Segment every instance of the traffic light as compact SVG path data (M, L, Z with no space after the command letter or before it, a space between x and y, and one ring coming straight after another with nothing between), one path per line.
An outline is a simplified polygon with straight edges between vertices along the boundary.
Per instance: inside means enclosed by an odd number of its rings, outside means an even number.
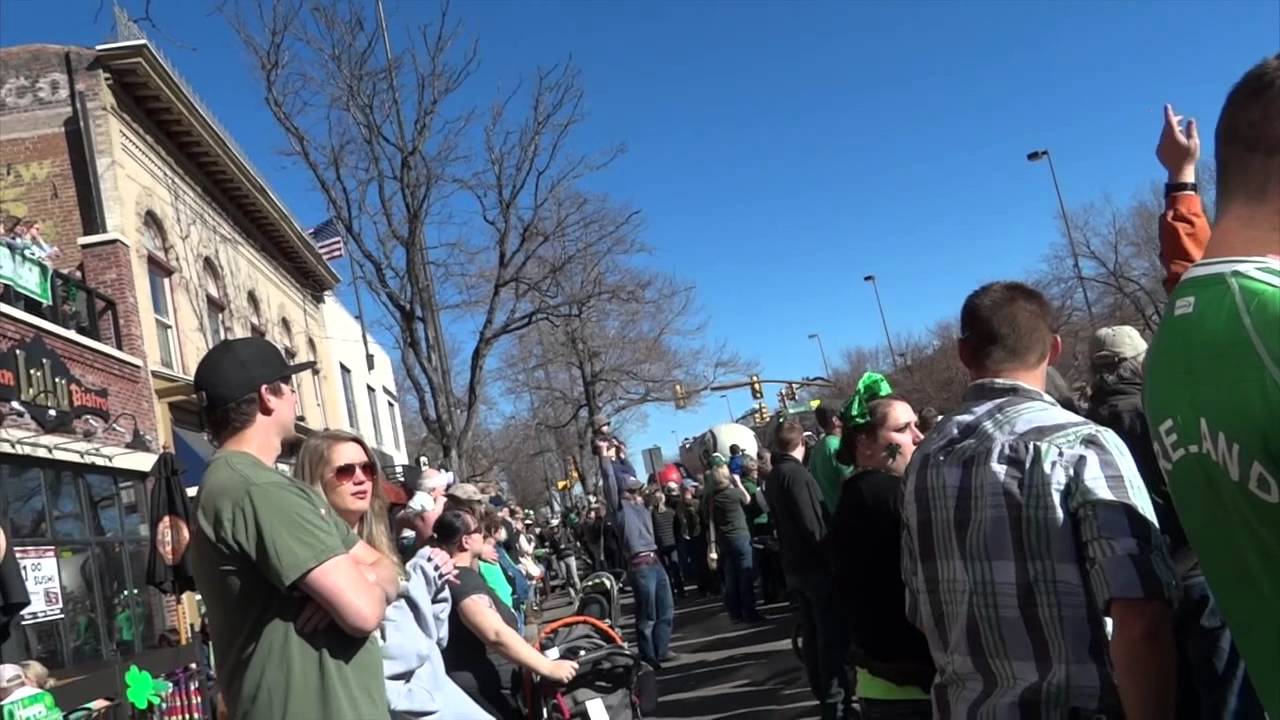
M789 383L786 385L785 392L787 401L794 402L797 400L797 386L793 383Z
M675 383L674 388L674 397L675 407L678 411L687 408L688 404L688 397L686 392L681 383Z
M762 383L758 375L750 375L750 386L752 399L758 401L764 399L764 392Z
M767 406L762 402L758 402L755 408L754 420L757 425L765 425L769 419L769 412Z

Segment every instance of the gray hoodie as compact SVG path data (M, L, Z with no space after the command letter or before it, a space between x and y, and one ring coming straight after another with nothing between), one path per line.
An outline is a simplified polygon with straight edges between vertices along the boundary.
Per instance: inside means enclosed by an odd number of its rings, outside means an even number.
M447 676L441 649L447 644L451 598L438 569L424 548L406 564L408 592L387 608L380 633L386 691L393 720L491 720L491 716L483 710Z

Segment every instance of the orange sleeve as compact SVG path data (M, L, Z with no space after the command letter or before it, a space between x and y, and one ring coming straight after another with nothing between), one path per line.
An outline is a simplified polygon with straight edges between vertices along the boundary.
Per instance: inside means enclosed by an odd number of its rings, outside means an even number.
M1210 226L1204 212L1200 197L1194 193L1179 193L1166 198L1166 208L1159 221L1160 261L1166 273L1164 284L1165 290L1171 292L1187 269L1203 257L1211 234Z

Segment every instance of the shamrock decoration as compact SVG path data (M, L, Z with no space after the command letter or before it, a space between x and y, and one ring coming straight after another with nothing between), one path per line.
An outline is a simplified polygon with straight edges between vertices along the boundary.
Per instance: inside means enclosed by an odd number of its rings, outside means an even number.
M891 462L894 461L901 455L903 448L899 443L890 443L886 446L885 451Z
M147 671L139 669L136 665L131 665L125 676L127 698L138 710L145 710L152 706L160 705L162 697L171 687L170 683L162 679L156 679Z

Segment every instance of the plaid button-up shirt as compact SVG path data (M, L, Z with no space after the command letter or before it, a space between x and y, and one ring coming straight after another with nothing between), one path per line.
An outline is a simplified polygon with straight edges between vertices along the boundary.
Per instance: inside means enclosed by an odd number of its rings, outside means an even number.
M967 388L964 407L941 422L918 448L907 471L904 487L902 557L908 617L925 633L938 670L932 693L935 717L1066 718L1073 709L1119 715L1120 706L1110 668L1107 631L1103 619L1112 599L1174 599L1175 573L1144 484L1127 449L1113 432L1065 410L1044 393L1015 381L982 380Z

